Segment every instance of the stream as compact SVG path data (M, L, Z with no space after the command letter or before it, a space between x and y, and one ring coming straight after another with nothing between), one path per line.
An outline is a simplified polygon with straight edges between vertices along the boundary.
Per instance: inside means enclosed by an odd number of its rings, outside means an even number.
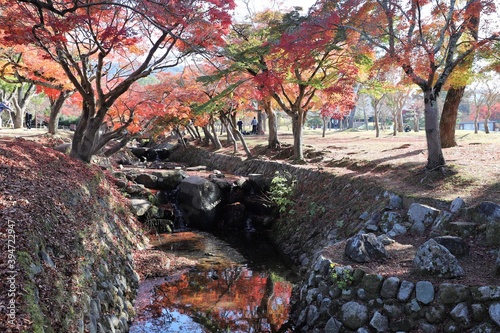
M294 332L288 321L293 284L298 279L282 260L265 236L257 232L228 233L215 235L197 231L184 231L178 233L158 235L152 245L157 250L161 250L199 262L195 267L182 270L172 275L160 278L148 279L141 282L135 304L137 315L130 329L130 333L219 332Z

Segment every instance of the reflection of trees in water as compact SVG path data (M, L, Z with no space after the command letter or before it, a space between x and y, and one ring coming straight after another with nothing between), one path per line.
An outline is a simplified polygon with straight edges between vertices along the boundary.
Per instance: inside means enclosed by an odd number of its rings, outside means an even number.
M150 305L145 309L151 316L150 322L161 319L166 325L175 318L165 310L175 308L179 313L187 315L211 332L276 332L288 317L288 305L291 292L291 283L288 288L281 287L284 282L273 283L267 273L250 271L247 267L235 266L221 270L211 270L203 272L192 272L181 275L178 279L157 286Z

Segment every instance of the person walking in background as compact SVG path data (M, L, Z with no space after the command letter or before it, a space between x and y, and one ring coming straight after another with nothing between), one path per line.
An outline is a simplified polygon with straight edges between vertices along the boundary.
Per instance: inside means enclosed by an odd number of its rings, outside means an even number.
M242 132L242 129L243 123L241 119L237 122L238 130L240 132Z
M32 115L31 113L27 112L26 111L25 117L26 127L27 129L31 129Z
M257 117L254 117L251 122L252 128L252 134L257 134L257 128L258 122L256 118Z
M4 101L3 100L0 104L0 128L3 127L2 120L1 116L3 111L6 110L10 111L10 108L8 102Z

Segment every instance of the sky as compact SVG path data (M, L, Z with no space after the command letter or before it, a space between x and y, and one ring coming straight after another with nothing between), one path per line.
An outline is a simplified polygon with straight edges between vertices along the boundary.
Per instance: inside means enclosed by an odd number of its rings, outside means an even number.
M296 6L302 7L304 12L305 12L317 1L313 0L263 0L249 0L249 6L252 11L257 12L261 11L267 8L275 8L281 10L287 11ZM235 15L236 18L243 18L249 14L244 4L243 0L235 0L236 4L236 8Z

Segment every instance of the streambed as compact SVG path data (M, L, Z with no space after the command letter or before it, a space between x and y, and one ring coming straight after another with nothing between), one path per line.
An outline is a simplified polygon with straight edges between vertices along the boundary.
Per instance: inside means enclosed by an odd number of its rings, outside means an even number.
M182 270L165 277L144 280L140 285L135 307L137 315L130 329L130 333L177 332L294 332L288 321L293 284L297 279L289 267L281 260L279 255L264 235L257 232L245 232L214 235L203 232L186 231L176 233L159 235L152 245L155 249L164 251L196 261L197 266Z

